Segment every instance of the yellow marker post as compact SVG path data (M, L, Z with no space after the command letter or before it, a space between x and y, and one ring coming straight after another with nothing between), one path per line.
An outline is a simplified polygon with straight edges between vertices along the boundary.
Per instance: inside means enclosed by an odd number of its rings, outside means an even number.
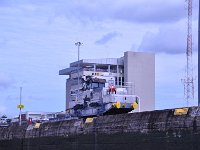
M20 104L16 106L18 107L16 108L23 109L24 107L24 105Z
M133 103L133 108L136 109L138 108L138 103L136 102Z
M41 123L40 125L40 123L36 123L34 127L35 128L37 129L40 128Z
M16 107L20 109L19 120L19 124L21 127L21 109L25 108L23 107L25 106L21 104L21 99L22 87L20 87L20 104Z
M134 110L138 108L138 103L137 102L133 102L135 103L131 104L131 106Z
M116 108L118 108L119 109L121 105L120 102L117 102L116 104Z
M179 109L175 109L174 114L175 115L186 115L188 112L188 108L177 108Z
M121 103L119 102L117 102L113 104L114 107L119 109L121 107Z
M126 108L126 104L122 104L123 109L125 106Z
M86 123L92 123L93 122L93 118L87 118L85 122Z

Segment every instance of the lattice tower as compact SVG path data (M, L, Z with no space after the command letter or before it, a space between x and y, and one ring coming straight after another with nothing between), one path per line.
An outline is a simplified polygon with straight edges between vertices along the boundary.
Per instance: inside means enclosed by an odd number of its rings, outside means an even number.
M187 42L186 55L187 61L186 68L185 79L183 79L184 85L184 96L187 101L187 105L189 105L189 101L192 99L194 99L194 85L193 70L192 53L192 0L186 0L187 3L188 1L188 13L187 20L188 18L187 27Z

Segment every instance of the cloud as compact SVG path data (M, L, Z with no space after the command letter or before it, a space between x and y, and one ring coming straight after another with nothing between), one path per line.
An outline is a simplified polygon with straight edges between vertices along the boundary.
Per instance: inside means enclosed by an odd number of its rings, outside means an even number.
M6 7L11 5L14 1L12 0L1 0L0 3L0 7Z
M156 54L156 68L155 72L156 78L155 76L156 82L156 101L157 109L162 109L180 107L186 106L187 102L184 98L184 85L181 81L181 79L184 79L185 75L185 71L186 59L185 54L174 54L174 55L163 53L158 53L160 54ZM197 105L197 100L198 92L196 92L197 88L197 86L195 86L195 90L194 94L195 98L189 102L189 106L193 106ZM197 58L198 53L194 52L196 53L193 53L194 59L194 66L198 65ZM198 73L197 69L194 69L194 76ZM197 84L197 82L195 79L194 83Z
M181 53L185 52L185 41L184 37L179 35L180 36L174 36L173 30L169 31L165 30L162 30L157 34L149 32L147 32L143 39L143 40L140 47L139 48L140 51L149 51L157 53L160 52L173 53L173 54L177 53ZM177 34L181 34L181 32L177 33L177 30L176 32ZM177 37L181 36L180 37L180 38Z
M0 90L6 89L12 86L13 86L14 82L14 79L10 76L4 73L0 73Z
M72 17L72 16L81 20L86 19L102 21L103 20L121 20L130 22L147 23L163 23L175 22L180 20L185 17L185 10L186 4L184 1L180 0L175 0L177 1L171 0L166 1L160 0L155 0L150 2L147 0L134 1L130 0L125 1L123 0L113 1L115 0L106 1L108 0L103 0L99 1L95 0L83 0L85 1L81 1L65 2L68 4L61 6L57 6L56 10L56 14L59 15L63 15L68 17Z
M145 23L149 23L172 22L177 21L184 17L184 9L183 4L182 6L179 0L179 2L163 1L158 0L149 2L150 1L143 0L139 2L133 2L129 4L127 4L123 6L116 11L114 15L115 18L127 21Z
M14 7L19 6L20 9L27 10L24 8L29 8L36 12L40 11L48 13L53 12L55 14L50 16L51 19L55 17L63 16L69 18L74 18L81 21L86 20L98 21L111 20L120 20L129 22L146 23L166 23L175 22L180 20L186 17L185 7L187 7L187 3L182 0L175 0L177 1L171 0L166 1L160 0L156 0L149 2L149 0L143 0L137 1L129 0L123 1L125 0L100 0L102 1L96 0L85 0L81 1L77 0L72 1L64 0L51 1L47 0L39 1L41 0L29 0L31 1L22 0L18 2L11 0L8 3L6 0L2 0L2 6L6 6ZM193 10L196 11L198 7L198 3L194 2L193 6Z
M180 53L184 53L186 52L187 34L187 25L186 23L184 27L183 24L187 21L183 20L176 24L162 26L160 27L158 33L148 32L144 35L143 39L139 48L140 51L148 51L157 53L162 52L174 54ZM197 28L195 25L193 29L193 51L196 51L197 49L197 37L196 39Z
M3 113L5 113L7 109L5 106L1 105L0 106L0 114Z
M3 47L5 47L7 43L8 40L5 38L0 38L0 48Z
M95 42L97 44L101 44L99 45L105 44L111 40L119 35L117 32L111 32L106 34L103 36L103 37Z
M19 94L15 95L9 95L6 97L6 101L14 101L19 100Z

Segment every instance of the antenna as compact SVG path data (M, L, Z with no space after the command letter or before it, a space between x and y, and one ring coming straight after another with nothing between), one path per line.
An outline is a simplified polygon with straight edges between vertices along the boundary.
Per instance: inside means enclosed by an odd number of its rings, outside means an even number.
M187 101L187 106L189 105L189 101L192 99L194 99L194 84L193 71L192 54L192 0L186 0L187 3L188 1L188 14L187 31L187 43L186 54L187 62L186 67L185 78L182 80L184 84L184 96Z

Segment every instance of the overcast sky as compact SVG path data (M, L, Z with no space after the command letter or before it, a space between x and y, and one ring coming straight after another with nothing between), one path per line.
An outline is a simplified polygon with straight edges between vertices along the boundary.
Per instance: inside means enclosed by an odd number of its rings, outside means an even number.
M69 66L69 63L77 60L77 48L73 43L80 41L84 43L80 51L80 58L115 58L123 56L123 52L128 51L137 51L155 53L156 57L156 109L162 109L186 106L186 100L184 100L183 85L180 80L185 76L186 55L185 54L186 49L187 21L187 3L183 0L151 0L75 0L71 1L67 0L0 0L0 101L0 114L6 114L9 116L14 116L18 115L19 93L20 86L23 86L22 97L22 102L25 106L24 111L61 111L65 110L65 84L66 76L59 76L58 71ZM193 0L193 54L195 85L195 99L190 101L190 105L197 105L197 50L198 0Z

